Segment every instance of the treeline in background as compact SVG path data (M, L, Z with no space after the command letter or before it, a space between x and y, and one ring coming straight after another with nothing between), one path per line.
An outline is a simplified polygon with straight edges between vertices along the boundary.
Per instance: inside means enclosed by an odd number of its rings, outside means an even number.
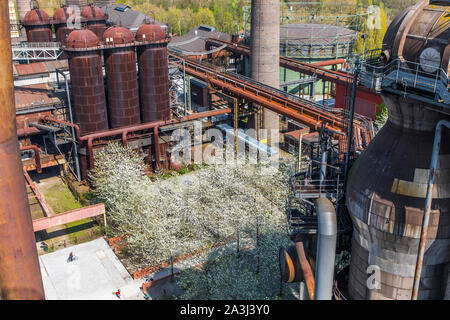
M183 35L201 24L212 26L225 33L234 34L241 32L244 27L244 6L250 6L251 0L116 0L116 2L128 5L135 10L153 16L158 20L167 24L172 34ZM325 0L319 4L315 1L303 1L312 3L306 7L297 6L293 7L299 14L308 15L308 9L313 16L319 9L322 14L336 14L332 11L340 5L342 14L351 14L357 4L372 8L376 17L359 19L357 25L351 25L360 32L354 44L354 51L360 53L367 53L381 46L383 38L390 21L405 8L419 0ZM59 0L39 0L40 7L45 10L51 15L59 6Z

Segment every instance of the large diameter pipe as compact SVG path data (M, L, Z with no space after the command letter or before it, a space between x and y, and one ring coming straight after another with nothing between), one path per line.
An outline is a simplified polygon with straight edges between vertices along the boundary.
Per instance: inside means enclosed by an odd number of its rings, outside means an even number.
M39 148L35 145L31 145L27 146L24 146L20 148L20 151L34 150L34 155L36 167L36 169L38 173L42 173L42 167L40 157Z
M450 121L440 120L436 126L435 137L433 145L431 162L428 180L428 184L424 209L424 214L418 253L413 287L412 300L417 300L418 296L421 274L428 232L429 222L432 200L435 178L436 180L436 172L442 132L442 128L444 127L450 128Z
M315 208L318 218L318 238L316 258L315 285L315 300L331 300L334 276L335 257L337 236L337 222L335 209L330 200L324 197L320 197L315 202Z
M0 1L0 64L4 70L0 81L0 95L1 99L0 116L0 166L1 170L0 179L0 299L45 299L31 217L22 166L19 154L19 147L16 130L12 64L12 54L10 33L9 10L8 1Z
M345 59L335 59L333 60L328 60L315 62L311 63L312 65L320 67L337 65L340 64L342 64L345 70L347 67L347 63Z
M309 297L310 301L315 299L315 281L313 273L309 262L306 256L304 245L302 241L298 241L297 243L296 241L296 249L302 271Z

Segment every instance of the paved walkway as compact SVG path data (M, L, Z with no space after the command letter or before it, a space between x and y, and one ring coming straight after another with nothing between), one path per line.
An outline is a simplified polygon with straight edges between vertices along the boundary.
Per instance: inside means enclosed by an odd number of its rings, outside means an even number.
M140 300L144 298L140 288L142 285L143 280L133 280L125 268L103 238L63 249L39 257L46 298L49 300L113 300ZM71 251L78 259L72 262L66 262ZM113 294L119 288L121 292L121 299L119 299Z

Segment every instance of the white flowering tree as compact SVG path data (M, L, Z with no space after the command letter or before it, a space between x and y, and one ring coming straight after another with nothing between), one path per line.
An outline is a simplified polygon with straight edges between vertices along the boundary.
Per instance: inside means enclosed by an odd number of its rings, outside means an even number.
M106 204L109 224L114 235L126 234L128 243L124 251L136 266L148 266L168 261L174 256L192 252L226 240L239 239L234 250L226 248L215 254L215 260L200 268L184 271L177 279L186 290L182 298L228 299L257 299L278 296L280 291L280 280L278 268L278 248L282 245L289 243L289 239L284 211L288 188L287 183L291 168L282 162L274 174L261 174L263 166L239 161L233 164L211 165L199 170L167 179L150 180L144 173L143 158L129 148L112 142L96 154L96 167L91 177L97 198ZM240 252L239 244L244 242L252 246Z

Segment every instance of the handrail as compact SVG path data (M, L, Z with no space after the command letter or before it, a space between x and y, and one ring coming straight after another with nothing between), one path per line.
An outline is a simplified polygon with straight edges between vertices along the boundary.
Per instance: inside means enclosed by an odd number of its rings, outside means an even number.
M430 65L409 61L405 61L398 58L383 66L379 66L365 62L362 62L361 75L382 76L389 79L392 79L388 76L397 70L395 82L399 82L399 72L402 71L411 75L414 79L413 87L415 88L419 84L423 86L432 88L434 93L436 91L438 83L441 82L449 91L450 89L448 85L450 81L449 76L445 70L439 67L432 73L421 70L422 65L423 66L435 67ZM429 78L431 82L425 82L418 79L419 76Z

